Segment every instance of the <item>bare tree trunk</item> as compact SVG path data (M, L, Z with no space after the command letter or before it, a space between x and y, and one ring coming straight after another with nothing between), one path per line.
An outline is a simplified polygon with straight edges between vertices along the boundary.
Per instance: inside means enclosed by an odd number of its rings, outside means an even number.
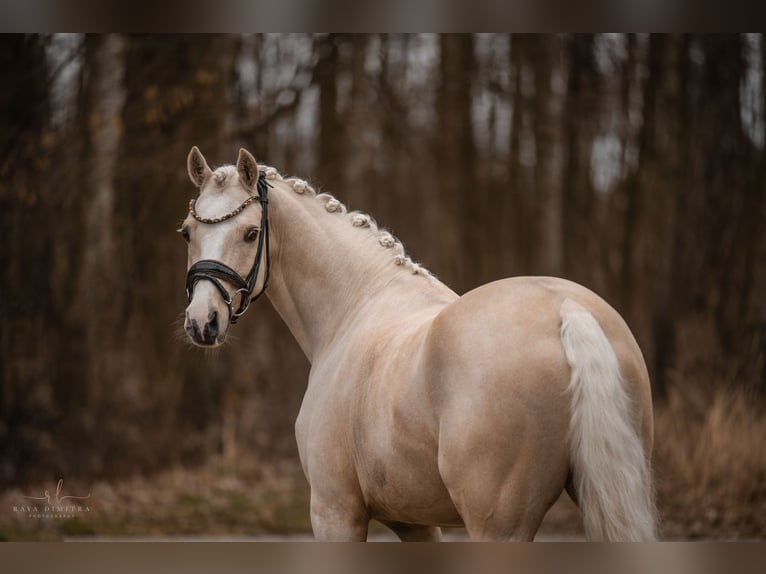
M480 247L481 225L474 195L481 192L476 189L474 168L475 154L471 115L471 71L473 63L473 37L467 34L443 34L440 38L441 58L440 62L441 82L438 101L440 162L439 175L441 183L442 249L449 262L443 268L448 269L448 281L459 293L479 283L476 255Z
M568 278L589 285L591 263L594 259L594 242L596 222L594 196L590 174L591 149L594 135L593 118L597 79L593 59L593 35L577 34L569 39L568 52L569 56L568 86L564 111L565 123L565 137L567 152L564 169L562 229L564 274Z
M643 211L641 185L645 183L644 172L652 160L655 123L655 113L657 93L656 85L658 81L660 71L659 66L660 38L652 34L649 44L649 71L642 87L642 121L638 136L638 160L634 171L628 175L626 186L626 198L623 223L624 229L621 250L621 292L624 301L623 308L630 319L629 323L635 328L641 314L641 304L635 300L636 294L642 291L636 283L639 279L637 256L639 252L639 222Z
M336 34L328 34L321 37L317 42L315 48L317 61L314 70L314 80L319 89L319 163L317 167L317 178L320 186L326 186L330 189L340 184L340 159L344 154L339 148L342 141L341 126L338 115L338 99L336 74L340 60Z
M675 353L675 340L674 325L685 305L681 270L684 265L681 254L684 223L683 218L686 212L687 194L693 189L685 166L689 166L689 104L688 100L689 62L689 36L675 37L666 43L661 77L664 81L661 91L661 124L667 148L661 151L662 163L662 176L653 192L653 214L649 218L655 228L653 233L656 242L650 251L656 254L656 292L653 314L653 343L654 359L651 368L653 389L658 397L664 396L667 388L667 370L672 365Z
M115 177L121 133L120 118L125 97L123 81L125 40L121 35L93 35L86 38L84 105L85 133L89 134L84 150L85 182L88 198L84 205L84 237L87 244L80 273L79 305L85 321L85 336L89 353L88 368L88 402L93 413L97 412L102 403L102 393L107 389L103 382L118 380L123 368L120 360L121 346L110 334L119 330L120 309L114 302L122 299L116 294L122 289L120 261L115 255L114 232ZM92 425L95 421L89 418Z
M533 257L536 272L545 275L560 275L562 271L562 198L561 191L562 179L559 160L560 124L560 97L550 88L560 49L559 39L555 36L539 35L534 38L533 52L535 76L535 108L534 112L536 161L535 166L535 223L537 230L536 239L531 242L536 252Z
M60 206L60 198L52 187L50 174L45 167L50 157L40 152L50 118L49 68L45 52L46 37L27 35L3 35L0 39L0 83L5 89L0 90L0 227L3 231L3 240L0 246L0 293L0 316L4 325L0 329L0 479L0 485L18 484L41 466L48 470L53 462L45 454L49 429L61 418L52 399L61 380L57 373L57 355L61 335L54 322L59 315L51 277L55 262L51 231L57 220L56 207Z
M344 119L347 148L350 150L345 159L346 184L344 188L362 194L372 194L370 187L364 183L370 179L370 169L374 164L376 150L373 145L375 132L379 126L375 106L371 105L372 98L365 71L365 64L369 40L366 35L354 34L349 37L348 42L351 53L351 57L349 74L351 83L350 98Z
M718 200L712 204L708 203L705 210L700 212L704 218L706 228L712 230L707 236L708 248L714 283L720 291L719 296L711 300L724 345L730 353L737 349L737 332L742 318L740 314L742 292L743 254L750 239L748 230L758 224L753 219L753 172L748 169L748 163L753 164L753 148L742 128L740 113L740 88L745 69L743 39L740 34L702 35L702 42L706 63L704 79L706 89L718 88L718 97L702 102L710 119L708 149L715 154L708 157L719 168L711 179L708 192ZM743 169L727 171L726 166L742 161ZM715 207L718 212L713 218L710 207Z
M513 79L512 112L510 142L509 173L509 189L503 207L502 214L507 217L511 225L499 227L503 229L509 229L510 233L501 234L501 239L510 242L516 273L527 274L532 272L532 246L533 240L530 236L530 224L529 191L525 174L525 168L521 160L521 150L525 103L524 99L523 86L528 37L522 34L512 34L510 44Z
M749 295L747 308L742 313L748 324L754 325L752 341L753 350L751 354L753 378L756 389L762 393L766 391L766 302L762 295L766 290L766 225L762 225L766 218L766 141L761 149L757 182L754 188L753 204L750 209L756 222L762 222L754 227L746 256L747 268L744 290ZM762 109L766 115L766 34L760 34L761 65L761 85Z
M708 128L702 141L702 152L708 159L709 176L705 203L698 206L700 219L704 230L706 261L711 289L706 298L708 306L712 309L723 352L738 357L738 361L732 361L728 377L736 380L756 380L758 372L763 373L765 360L763 343L766 338L765 313L763 303L763 281L759 290L754 283L749 267L754 261L759 238L763 233L763 182L758 179L763 150L757 150L742 128L740 95L746 69L744 56L745 40L742 35L702 35L701 44L705 57L704 90L718 89L717 97L702 100L701 106Z
M111 402L119 403L122 420L105 420L101 427L106 445L112 442L111 457L116 456L121 442L143 434L135 427L142 418L157 421L152 442L140 453L132 448L133 455L157 465L159 451L173 457L199 456L221 451L221 408L224 381L230 380L233 366L214 362L203 367L202 358L196 354L182 354L183 348L174 342L174 330L180 329L180 314L184 308L183 273L186 263L186 248L175 232L189 199L195 192L183 167L190 145L197 144L212 164L232 160L237 147L224 147L230 92L227 83L232 81L238 39L230 36L203 36L129 36L126 48L125 80L126 100L122 116L125 128L120 145L116 185L114 226L119 232L116 249L122 268L123 297L111 301L119 307L122 329L113 333L122 347L123 374L121 382L105 381ZM110 460L112 466L131 462ZM178 447L169 448L177 440Z

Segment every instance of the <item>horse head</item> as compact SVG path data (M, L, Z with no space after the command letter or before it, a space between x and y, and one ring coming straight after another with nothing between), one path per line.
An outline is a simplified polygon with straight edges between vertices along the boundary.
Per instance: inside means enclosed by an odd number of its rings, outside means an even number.
M188 265L186 286L188 302L185 314L184 329L194 344L205 347L215 347L223 343L229 328L246 310L250 302L264 291L268 278L268 248L267 185L253 156L244 149L240 149L236 166L228 165L212 170L196 145L190 152L186 163L191 181L199 188L199 196L190 202L188 214L179 230L188 245Z

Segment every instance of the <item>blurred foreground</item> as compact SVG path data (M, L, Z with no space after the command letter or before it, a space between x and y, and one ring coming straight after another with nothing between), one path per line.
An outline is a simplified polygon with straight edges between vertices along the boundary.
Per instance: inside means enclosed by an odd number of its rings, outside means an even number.
M136 476L92 483L66 482L65 493L91 492L90 511L72 518L35 518L12 509L25 504L24 495L53 488L53 483L8 490L0 498L0 540L116 539L253 540L311 540L308 486L298 463L293 459L264 463L245 455L236 461L212 460L199 467L176 467L148 477ZM766 408L762 401L742 393L704 397L673 391L666 404L656 410L655 478L663 539L766 539ZM537 540L579 540L585 537L578 511L565 493L548 513L538 534ZM373 521L370 527L371 540L396 540L389 530ZM466 540L462 529L444 529L444 540Z

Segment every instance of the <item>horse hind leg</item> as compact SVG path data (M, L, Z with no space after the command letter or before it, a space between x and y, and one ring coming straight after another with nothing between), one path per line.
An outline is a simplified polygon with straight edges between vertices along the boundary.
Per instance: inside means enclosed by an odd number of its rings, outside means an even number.
M564 487L564 477L554 481L552 476L556 473L539 468L524 458L505 466L505 470L497 469L495 457L483 457L461 468L444 462L442 475L455 505L463 521L470 539L476 541L532 541L546 513L560 495Z
M545 515L564 490L568 468L566 437L566 422L555 417L542 417L531 415L518 405L480 404L470 414L473 424L465 424L466 414L459 409L447 413L444 418L452 423L442 425L440 430L438 464L441 477L472 541L532 541Z
M464 510L462 514L468 535L472 541L533 541L545 514L552 504L547 504L543 506L536 505L532 506L528 504L530 499L534 494L530 491L512 487L508 485L497 497L492 504L485 505L477 504L473 508Z
M461 513L469 538L473 541L533 541L536 533L548 508L528 508L523 499L524 495L520 493L507 493L499 493L494 500L475 501L471 504L467 502Z
M402 542L437 542L441 540L441 530L439 527L409 524L398 522L389 522L387 521L382 523L393 531Z

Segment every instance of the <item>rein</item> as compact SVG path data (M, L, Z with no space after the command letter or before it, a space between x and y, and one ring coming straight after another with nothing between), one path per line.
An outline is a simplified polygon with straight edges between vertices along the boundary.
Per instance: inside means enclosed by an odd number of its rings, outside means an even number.
M191 302L196 284L202 280L210 280L220 293L229 311L229 320L232 325L245 313L251 303L260 297L265 291L269 281L270 267L268 204L268 188L272 186L265 180L265 175L260 172L256 187L258 195L250 197L228 214L215 218L204 218L198 215L195 209L196 200L192 199L189 206L189 213L198 221L205 224L216 224L234 217L250 204L257 200L261 203L262 211L256 256L249 272L245 279L230 267L216 260L199 260L189 268L186 278L186 292L188 301ZM264 246L266 264L264 282L258 293L253 295L263 256ZM220 280L229 281L235 288L234 294L230 295ZM237 310L233 307L237 295L241 295Z

